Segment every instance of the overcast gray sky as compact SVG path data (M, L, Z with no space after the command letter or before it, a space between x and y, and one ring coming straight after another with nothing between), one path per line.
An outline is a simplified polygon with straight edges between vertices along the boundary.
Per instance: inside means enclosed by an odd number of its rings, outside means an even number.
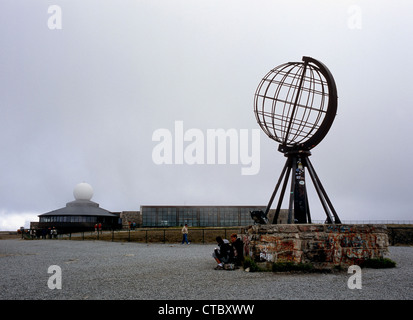
M253 111L253 97L259 81L272 68L289 61L301 61L302 56L312 56L327 65L336 80L339 98L338 113L329 134L312 152L311 160L342 220L412 220L411 189L413 155L411 141L413 67L412 20L413 2L407 1L336 1L150 0L81 0L63 1L1 0L0 8L0 230L13 230L33 219L39 214L63 207L73 199L73 187L80 182L88 182L94 189L93 200L109 211L139 210L141 205L159 204L184 205L266 205L286 159L277 150L278 144L260 131L259 173L252 175L241 175L242 164L155 164L151 153L159 142L151 140L153 133L160 128L169 129L174 136L175 121L182 121L184 132L194 127L206 135L207 129L248 129L250 138L253 130L259 129ZM326 218L315 192L309 189L313 220Z

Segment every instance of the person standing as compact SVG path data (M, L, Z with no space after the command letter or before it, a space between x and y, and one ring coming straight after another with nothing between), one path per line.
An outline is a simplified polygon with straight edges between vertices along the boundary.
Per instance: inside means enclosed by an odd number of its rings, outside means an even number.
M52 232L53 238L55 238L56 240L57 236L57 229L54 227L53 226Z
M181 231L183 236L182 243L183 245L186 241L187 244L191 244L188 241L188 226L189 225L185 224Z

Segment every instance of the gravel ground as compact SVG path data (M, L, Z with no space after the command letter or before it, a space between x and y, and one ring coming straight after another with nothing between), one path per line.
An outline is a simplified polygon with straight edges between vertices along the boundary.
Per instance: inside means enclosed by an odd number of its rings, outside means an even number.
M213 270L216 264L211 255L215 245L189 244L191 245L129 243L95 241L43 240L1 240L0 245L0 300L126 300L133 299L156 300L217 300L262 300L382 300L413 300L413 247L390 247L388 257L397 262L397 267L390 269L362 269L362 289L349 289L347 284L351 275L346 272L334 273L295 274L285 273L277 274L269 272L254 273L246 272L240 269L235 271ZM48 267L55 264L61 268L62 280L62 288L53 290L48 287L48 279L53 275L48 273Z

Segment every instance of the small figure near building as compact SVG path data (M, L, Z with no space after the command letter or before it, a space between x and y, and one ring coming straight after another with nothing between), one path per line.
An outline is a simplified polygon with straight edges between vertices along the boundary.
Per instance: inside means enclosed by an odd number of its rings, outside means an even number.
M182 244L187 243L185 244L190 244L188 240L188 226L189 225L185 224L181 231L183 236L182 240Z
M53 229L52 228L51 233L54 239L55 238L56 240L57 236L57 230L54 226Z

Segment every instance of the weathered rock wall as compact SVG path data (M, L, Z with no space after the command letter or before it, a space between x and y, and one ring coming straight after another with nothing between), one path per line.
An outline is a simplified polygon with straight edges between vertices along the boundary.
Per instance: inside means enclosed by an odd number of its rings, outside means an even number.
M123 211L120 213L120 217L122 220L122 228L125 229L129 229L130 223L136 222L138 228L139 227L142 225L142 216L140 212L141 211Z
M359 263L368 258L382 258L388 250L388 237L386 225L336 225L322 224L318 225L312 224L278 224L276 225L254 225L245 229L243 237L246 253L256 261L265 262L273 262L288 261L296 263L312 263L315 268L326 269L338 266L347 266Z

